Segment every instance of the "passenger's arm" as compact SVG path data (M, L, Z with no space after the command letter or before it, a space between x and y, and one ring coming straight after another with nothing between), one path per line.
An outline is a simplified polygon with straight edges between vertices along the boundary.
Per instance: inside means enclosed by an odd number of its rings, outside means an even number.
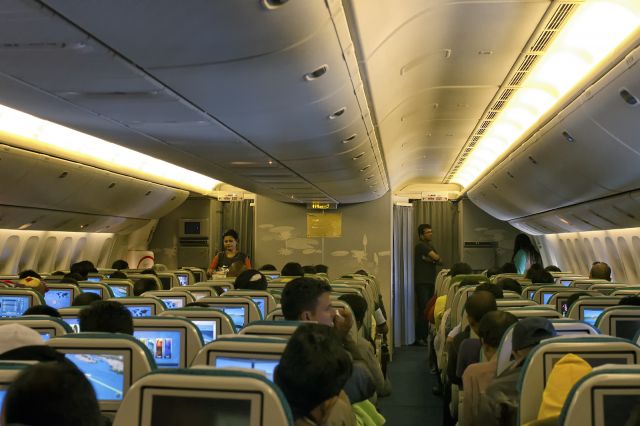
M246 256L244 260L244 266L248 269L252 269L251 261L250 260L248 256Z
M219 261L218 254L216 254L212 260L208 269L207 272L209 275L213 274L213 273L216 269Z
M440 262L441 258L437 252L434 251L436 250L432 250L427 253L427 257L430 259L426 259L424 260L429 260L435 263Z
M336 316L334 319L334 326L337 332L342 338L344 348L349 352L354 360L362 360L363 357L353 337L350 332L353 324L353 318L351 313L343 309L337 309Z

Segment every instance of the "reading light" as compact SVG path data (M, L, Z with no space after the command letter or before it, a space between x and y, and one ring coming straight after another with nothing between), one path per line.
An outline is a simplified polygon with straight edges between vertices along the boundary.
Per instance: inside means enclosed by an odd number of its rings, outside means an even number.
M204 194L210 194L219 181L206 176L121 146L5 106L0 104L0 138L13 145L104 169L171 186ZM65 178L67 171L58 177Z
M453 177L452 181L466 188L530 129L561 99L593 73L601 63L630 37L638 34L640 27L640 0L585 0L574 13L550 45L546 53L535 65L500 113L487 129L472 151Z

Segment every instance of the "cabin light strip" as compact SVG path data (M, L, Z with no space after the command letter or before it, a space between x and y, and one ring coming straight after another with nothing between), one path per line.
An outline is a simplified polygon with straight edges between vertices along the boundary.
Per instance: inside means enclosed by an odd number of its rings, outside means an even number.
M629 38L638 36L640 29L640 0L585 0L568 20L565 26L551 43L546 52L537 62L510 98L508 102L484 132L451 180L466 189L486 170L566 95L597 69L601 63Z
M0 104L0 140L8 144L104 169L162 184L209 195L220 181L178 166L104 140L31 115Z

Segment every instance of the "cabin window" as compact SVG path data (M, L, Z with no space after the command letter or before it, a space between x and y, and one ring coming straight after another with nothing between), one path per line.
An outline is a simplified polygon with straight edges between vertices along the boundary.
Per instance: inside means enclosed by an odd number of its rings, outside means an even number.
M97 267L103 267L107 266L108 257L111 250L113 239L111 238L107 238L103 243L101 249L98 260Z
M48 266L51 264L51 260L54 254L57 241L57 237L49 236L45 241L44 246L39 255L37 266L37 271L45 272L53 269Z
M55 268L56 270L60 270L69 269L70 263L68 260L72 244L72 237L66 237L62 242L59 247L56 255Z
M627 242L624 237L618 237L617 241L620 249L621 257L622 262L624 267L627 272L627 276L628 282L637 282L639 277L635 264L635 260Z
M24 248L21 253L18 265L18 271L22 271L28 269L32 269L35 262L35 257L39 239L40 238L36 236L31 236L27 241Z
M83 254L84 256L84 249L86 245L86 237L81 237L76 243L69 263L72 264L80 261L84 259Z
M10 264L10 261L16 250L19 244L19 237L14 235L8 238L5 243L1 253L0 251L0 264L6 265ZM4 271L10 273L14 273L17 271Z

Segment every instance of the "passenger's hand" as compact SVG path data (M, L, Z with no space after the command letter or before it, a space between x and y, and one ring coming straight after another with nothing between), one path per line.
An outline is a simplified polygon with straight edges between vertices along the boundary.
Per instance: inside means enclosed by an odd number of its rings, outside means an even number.
M334 326L340 335L344 336L348 334L353 324L353 318L352 313L341 308L336 310L336 315L334 318Z
M385 336L388 334L389 329L387 324L386 322L382 324L376 326L376 332L377 334L381 334Z

